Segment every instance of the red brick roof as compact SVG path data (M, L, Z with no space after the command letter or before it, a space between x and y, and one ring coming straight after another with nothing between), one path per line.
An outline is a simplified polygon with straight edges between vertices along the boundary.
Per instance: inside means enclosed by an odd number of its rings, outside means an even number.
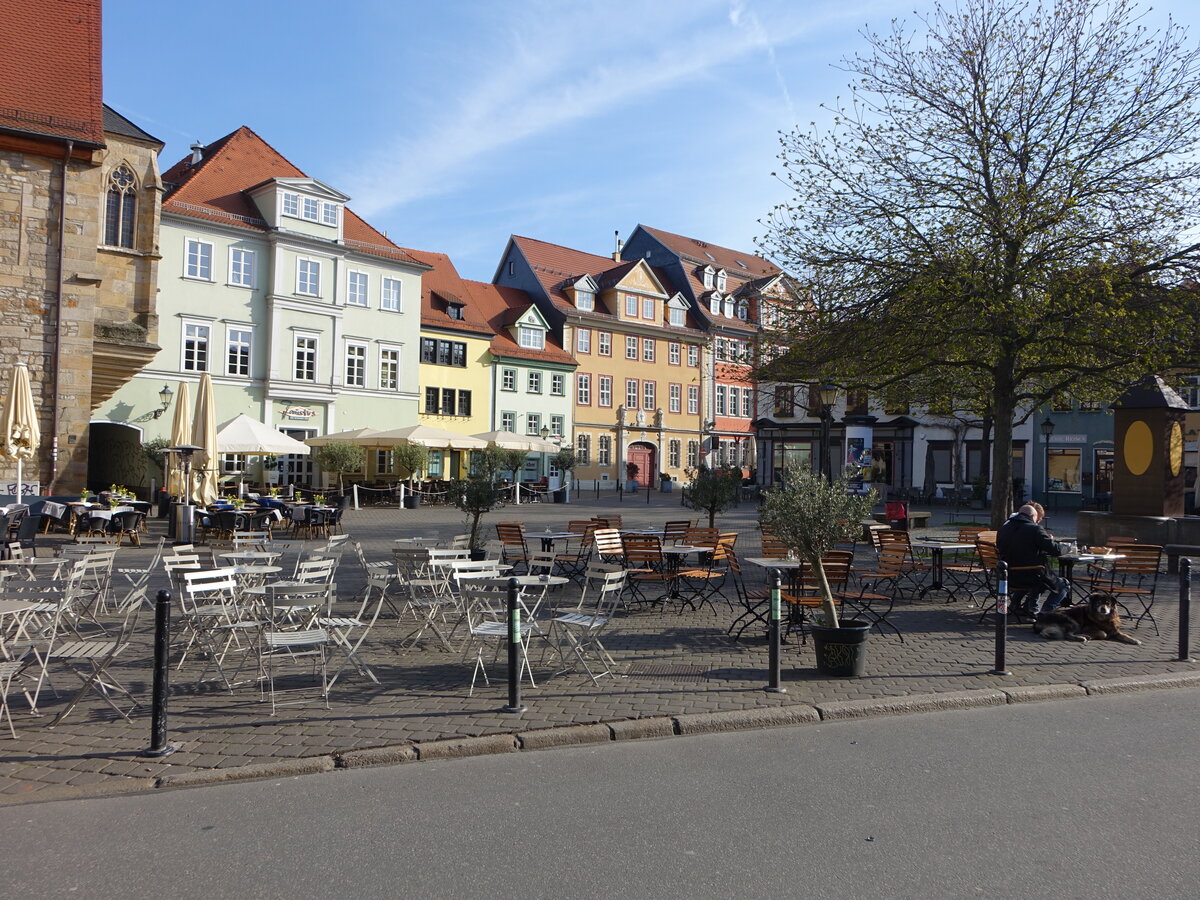
M195 166L190 165L190 154L168 169L162 177L169 191L163 203L163 212L187 216L253 230L266 231L267 225L248 192L251 188L276 178L305 178L309 177L248 127L243 126L203 149L201 162ZM359 252L409 263L417 262L408 252L393 243L347 207L343 219L343 235L346 246Z
M493 335L493 331L475 302L467 283L462 279L447 254L407 249L404 251L418 262L430 266L431 270L422 274L421 311L421 325L474 334L481 337ZM446 301L461 302L464 316L463 320L453 319L446 312Z
M71 139L101 146L105 145L103 126L101 38L101 0L23 0L4 4L3 21L4 39L0 62L0 128L32 134Z
M598 311L594 313L578 311L565 289L584 275L591 275L601 291L610 289L633 268L636 262L615 261L610 258L575 250L535 239L514 235L510 239L519 248L552 302L557 309L590 318L612 322L620 322L617 316ZM651 266L653 272L666 291L670 294L670 283L661 269ZM689 327L696 328L693 311L689 310Z
M466 281L476 307L494 332L491 347L493 354L506 357L573 365L577 365L575 358L564 350L552 331L547 333L545 350L537 350L520 347L507 327L515 323L534 303L526 292L513 288L499 286L483 282Z

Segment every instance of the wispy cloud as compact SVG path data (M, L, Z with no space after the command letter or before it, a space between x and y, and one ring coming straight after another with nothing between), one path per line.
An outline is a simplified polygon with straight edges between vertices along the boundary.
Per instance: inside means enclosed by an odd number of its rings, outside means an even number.
M411 123L408 133L395 137L361 167L341 178L355 199L356 208L369 216L433 194L456 189L500 150L537 138L560 141L587 140L583 131L567 132L568 127L701 78L716 68L765 49L786 98L787 90L774 59L774 47L804 32L812 21L807 16L773 24L771 38L745 2L681 0L644 5L633 20L607 3L573 4L550 3L524 8L508 28L508 49L490 56L487 63L463 72L458 84L448 84L433 117Z

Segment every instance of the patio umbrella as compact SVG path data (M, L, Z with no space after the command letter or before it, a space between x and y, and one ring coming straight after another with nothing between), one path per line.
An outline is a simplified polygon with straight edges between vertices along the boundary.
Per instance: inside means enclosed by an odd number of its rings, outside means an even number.
M27 365L19 362L12 372L11 388L4 407L3 422L4 431L0 443L0 455L15 461L17 470L16 491L16 502L22 503L23 462L36 454L41 438L36 409L34 406Z
M752 435L748 438L749 443L747 461L747 465L752 477L757 467L757 441L756 436Z
M524 450L528 452L539 453L558 453L559 446L549 441L535 436L519 435L509 431L500 430L477 434L473 436L504 449Z
M311 447L320 447L337 442L344 442L356 444L362 446L373 446L369 443L369 439L380 432L376 429L365 427L340 432L322 435L305 439L304 443Z
M252 455L308 455L311 451L309 446L245 414L241 414L223 423L216 430L216 444L219 452Z
M361 440L352 442L370 446L389 447L410 443L434 449L471 450L486 448L488 442L472 436L463 435L423 425L416 425L403 428L379 432Z
M207 506L216 500L218 493L218 447L215 411L210 374L206 372L201 376L192 427L192 439L195 445L201 448L194 453L192 463L193 484L191 495L199 505Z
M175 407L170 438L170 447L188 446L192 443L190 387L187 382L180 382L175 401ZM182 462L178 454L171 453L168 458L166 476L168 494L175 497L182 497L188 491L183 482Z

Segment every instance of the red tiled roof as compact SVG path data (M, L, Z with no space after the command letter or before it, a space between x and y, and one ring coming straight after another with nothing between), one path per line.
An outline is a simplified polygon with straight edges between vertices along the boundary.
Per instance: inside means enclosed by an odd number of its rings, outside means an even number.
M494 355L538 361L577 365L575 358L564 350L552 332L548 332L544 351L520 347L508 329L534 303L526 292L513 288L499 286L483 282L467 281L475 306L488 323L495 335L492 340L491 349Z
M610 258L575 250L546 242L514 235L511 239L521 251L556 308L586 317L618 322L620 317L599 311L592 313L578 311L565 289L585 274L591 275L601 291L612 289L638 262L614 261ZM652 272L670 295L670 283L661 269L651 266ZM696 328L693 311L689 310L690 328Z
M102 95L101 0L24 0L4 5L4 49L0 56L0 128L104 145Z
M204 148L202 160L195 166L190 165L190 154L165 171L162 177L169 191L163 203L163 211L259 231L267 231L267 225L248 192L252 188L276 178L305 178L309 177L248 127L243 126ZM409 263L418 262L410 254L389 240L347 207L344 211L343 237L347 246L359 252Z
M405 248L405 252L418 262L430 266L430 270L422 274L421 311L421 325L476 334L480 336L491 336L493 331L478 308L465 281L460 276L448 255L429 251L421 251ZM435 299L435 295L443 300L462 301L464 319L452 319Z

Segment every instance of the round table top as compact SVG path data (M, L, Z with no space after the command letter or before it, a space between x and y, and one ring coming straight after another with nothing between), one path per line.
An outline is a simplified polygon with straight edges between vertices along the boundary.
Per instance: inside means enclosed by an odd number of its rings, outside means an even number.
M240 565L235 567L235 573L245 575L264 575L277 574L283 570L280 566L270 565Z
M14 559L0 560L0 565L19 567L31 567L55 565L56 566L62 565L67 561L62 557L25 557L24 558Z
M706 547L687 545L669 545L661 547L661 551L665 554L687 554L695 552L704 552L713 550L713 547Z
M567 531L561 532L554 532L549 531L540 533L527 533L526 538L556 539L561 538L582 537L581 533Z
M220 554L222 558L233 560L243 560L250 561L264 559L271 560L276 559L283 553L280 551L233 551Z
M17 614L28 611L34 608L35 602L31 600L0 600L0 615L8 615Z
M568 583L570 579L560 576L521 575L522 576L513 576L514 580L520 585L525 586L535 586L539 585L554 586Z

